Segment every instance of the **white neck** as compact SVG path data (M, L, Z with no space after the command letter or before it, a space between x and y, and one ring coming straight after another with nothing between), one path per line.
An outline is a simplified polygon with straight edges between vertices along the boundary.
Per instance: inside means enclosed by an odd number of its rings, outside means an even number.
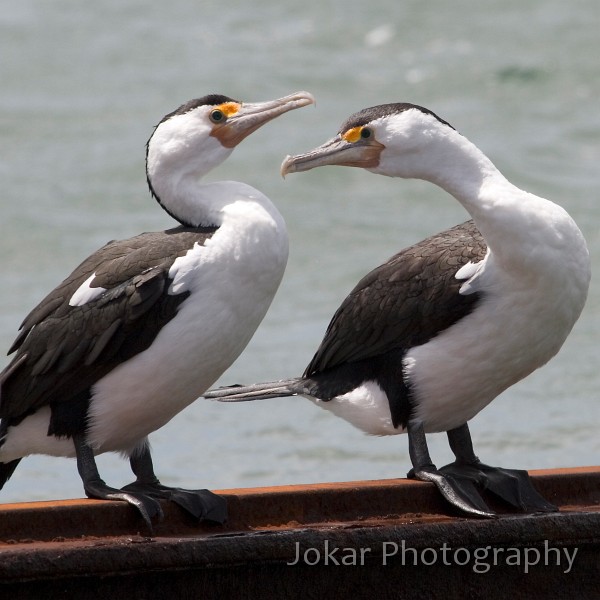
M158 202L170 215L181 223L190 226L221 226L221 218L219 211L224 203L219 201L217 206L214 205L214 198L211 193L211 184L202 182L191 176L183 177L177 181L170 173L169 176L162 177L158 176L148 178L149 185Z
M210 170L209 166L201 164L195 161L179 164L173 160L150 147L148 152L146 168L148 184L154 196L164 209L174 218L183 224L191 226L201 226L220 225L220 218L215 214L215 209L210 191L210 184L202 183L200 178Z
M201 226L213 226L220 227L231 221L231 224L243 229L251 225L250 221L255 218L262 219L259 214L273 221L276 226L285 232L285 224L278 210L266 196L254 188L244 183L232 181L201 182L194 178L176 182L178 186L152 185L161 205L175 218L183 224L194 227Z
M473 144L457 132L451 131L449 135L437 141L434 152L429 158L432 169L424 174L424 178L439 186L457 199L473 219L486 240L489 248L494 252L501 250L513 233L519 233L520 216L524 213L536 209L531 205L539 202L554 206L551 202L536 197L527 193L510 183L487 157Z
M204 176L229 157L233 149L224 147L216 138L209 135L203 121L192 111L175 119L171 118L158 125L148 143L146 161L146 170L148 183L153 194L165 210L174 218L184 225L193 226L220 226L223 218L221 211L224 206L236 196L236 184L230 184L231 194L221 186L200 181Z
M443 132L431 136L412 151L405 154L394 171L392 165L393 155L381 166L395 176L420 178L434 183L455 197L469 213L482 233L491 252L499 260L520 264L531 252L532 246L541 244L576 252L581 248L583 238L576 225L564 210L554 203L526 192L511 184L477 147L457 132L449 128L444 128ZM570 249L574 239L577 243ZM534 253L539 260L539 251Z
M428 162L433 168L424 172L423 177L442 188L452 195L471 213L477 210L480 203L479 194L485 183L492 182L497 185L502 183L510 185L489 159L474 145L461 135L452 131L450 134L436 141L432 153L428 153Z

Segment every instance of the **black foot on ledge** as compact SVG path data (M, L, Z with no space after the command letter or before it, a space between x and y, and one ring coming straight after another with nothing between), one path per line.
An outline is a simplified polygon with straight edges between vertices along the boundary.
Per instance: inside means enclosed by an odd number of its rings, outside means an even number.
M198 521L207 521L222 524L227 520L227 504L225 499L205 489L197 490L189 490L165 486L157 480L150 483L136 481L122 488L124 492L130 492L136 495L143 495L152 498L169 500L177 504Z
M411 469L407 475L408 478L434 483L444 498L453 506L462 512L472 516L483 518L492 518L496 516L496 513L489 509L481 497L475 485L468 479L464 479L453 474L443 472L443 469L438 470L432 464L418 469Z
M133 506L139 511L147 526L150 533L153 533L152 519L157 518L160 520L164 517L159 501L143 493L129 492L113 488L109 486L101 479L84 481L84 489L87 496L91 498L110 500L118 500L127 502Z
M125 501L137 509L147 525L149 532L153 534L152 518L162 519L163 513L159 501L142 493L128 492L110 487L100 477L96 464L93 450L86 442L83 434L74 434L73 438L76 454L78 471L81 477L85 493L90 498Z
M480 492L489 492L510 506L525 513L555 512L559 509L547 501L535 490L527 471L506 469L486 465L480 462L474 453L469 429L466 423L447 432L450 446L457 460L439 469L434 466L429 455L423 425L419 420L408 423L409 448L413 469L408 473L408 477L434 483L446 500L452 505L468 515L489 518L497 515L487 506Z
M207 521L222 524L227 520L227 505L225 499L205 489L199 490L189 490L162 485L155 475L152 460L148 446L146 444L141 446L130 457L130 464L134 473L137 477L136 481L124 487L123 491L159 499L165 499L176 503L195 519L199 521Z
M434 483L440 492L449 503L468 515L489 518L497 515L489 508L481 496L481 492L491 493L511 507L525 513L540 513L557 512L558 508L543 498L534 488L527 471L494 467L479 463L466 464L455 462L438 469L428 466L417 470L413 469L408 473L408 477Z
M528 473L524 470L510 469L489 466L479 462L467 464L455 462L441 468L440 471L447 476L453 477L463 482L469 482L476 488L482 491L488 491L510 506L525 513L550 512L557 512L558 508L542 497L534 488Z

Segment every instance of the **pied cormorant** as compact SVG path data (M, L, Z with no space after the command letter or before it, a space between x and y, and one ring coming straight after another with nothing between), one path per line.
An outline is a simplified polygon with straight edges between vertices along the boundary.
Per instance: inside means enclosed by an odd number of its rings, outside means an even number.
M150 518L162 515L158 498L170 498L197 518L224 521L225 501L206 490L183 490L162 486L154 474L147 436L162 426L202 394L228 368L246 346L264 316L281 281L288 257L288 236L282 216L266 196L246 184L228 181L198 182L201 177L225 160L245 137L279 115L314 102L312 95L302 91L274 101L247 104L216 93L189 101L160 120L146 146L146 177L152 195L180 225L162 232L144 233L127 240L111 241L86 259L24 319L20 332L8 353L17 352L0 376L0 488L6 483L22 457L32 454L75 457L86 495L94 498L124 500L136 506L150 527ZM94 456L112 450L128 456L137 481L121 490L110 487L100 478Z
M511 184L476 146L428 109L401 102L373 107L354 114L343 124L337 136L312 151L283 160L282 175L326 165L358 166L380 175L428 180L457 198L473 219L403 250L361 280L334 315L321 344L302 377L246 387L229 388L207 393L207 397L231 401L301 394L372 435L408 433L412 469L409 476L434 483L452 504L472 515L489 516L493 514L478 492L486 488L522 511L554 510L533 488L526 472L488 467L475 456L467 423L499 394L546 363L561 347L584 307L590 279L590 262L585 240L572 218L558 205L524 191ZM425 432L446 432L457 461L437 470L428 453Z

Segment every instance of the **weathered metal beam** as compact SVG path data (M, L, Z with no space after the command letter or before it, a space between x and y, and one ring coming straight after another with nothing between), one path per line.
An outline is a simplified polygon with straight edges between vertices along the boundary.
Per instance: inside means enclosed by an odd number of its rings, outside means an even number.
M529 516L505 514L494 520L464 519L450 512L432 485L403 479L219 491L228 499L230 518L224 527L194 523L174 505L164 503L165 517L150 537L136 511L124 503L84 500L0 505L0 598L104 598L108 595L137 598L192 598L379 597L408 598L491 597L548 598L566 595L579 598L600 597L600 467L532 472L537 489L547 498L560 506L560 513Z

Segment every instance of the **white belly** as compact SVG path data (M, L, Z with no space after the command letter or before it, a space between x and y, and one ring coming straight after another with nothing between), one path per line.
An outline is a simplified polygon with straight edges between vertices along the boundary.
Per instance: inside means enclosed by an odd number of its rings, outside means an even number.
M582 310L587 290L551 286L544 291L531 282L518 286L512 281L513 290L509 293L489 294L471 314L424 345L411 349L405 357L404 369L416 401L415 417L423 421L426 432L446 431L459 426L472 418L502 392L548 362L560 349ZM496 292L501 289L502 277L495 273Z

